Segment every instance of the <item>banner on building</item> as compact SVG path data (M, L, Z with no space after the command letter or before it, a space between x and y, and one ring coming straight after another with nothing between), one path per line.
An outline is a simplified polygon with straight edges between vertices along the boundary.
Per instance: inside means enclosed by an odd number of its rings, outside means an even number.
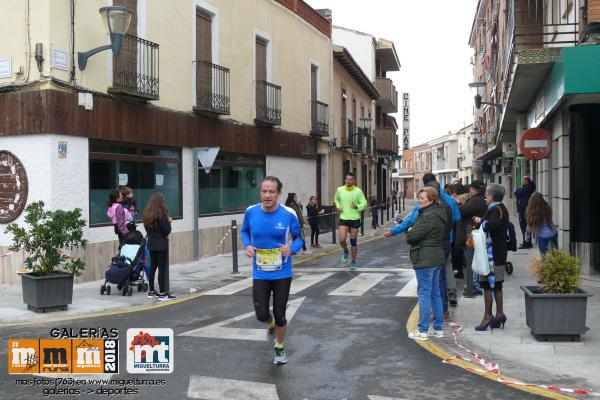
M408 150L410 147L410 131L409 108L410 108L409 101L409 93L403 93L402 96L403 120L403 150Z

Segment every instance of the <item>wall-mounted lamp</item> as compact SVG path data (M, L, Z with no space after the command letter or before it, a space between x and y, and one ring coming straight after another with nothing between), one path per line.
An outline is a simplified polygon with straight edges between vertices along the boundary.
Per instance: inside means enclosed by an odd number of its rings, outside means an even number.
M96 54L105 50L112 49L114 55L118 56L122 50L123 38L129 27L132 16L132 11L128 8L124 6L109 6L107 7L102 7L99 11L107 25L110 36L111 44L98 47L86 52L78 52L78 64L80 70L84 70L86 66L88 58Z
M502 110L502 104L492 103L482 101L482 96L484 92L486 86L486 82L473 82L468 84L474 96L475 108L480 109L482 104L492 106L498 108L500 113Z
M44 58L43 49L43 43L36 43L35 48L35 58L39 72L41 73L42 71Z
M372 122L372 119L367 117L364 117L360 119L362 126L363 129L368 133L370 130Z

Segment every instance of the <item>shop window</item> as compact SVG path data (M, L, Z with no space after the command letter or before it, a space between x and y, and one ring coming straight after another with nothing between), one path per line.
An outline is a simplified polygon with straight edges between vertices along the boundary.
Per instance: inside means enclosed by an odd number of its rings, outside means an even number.
M243 212L248 206L260 202L259 187L265 175L265 161L263 157L255 157L244 155L229 154L225 153L217 157L209 174L200 168L198 174L199 196L199 214L203 216Z
M142 211L153 192L161 192L165 197L170 216L174 218L182 218L181 160L181 150L174 148L150 147L143 147L127 144L119 144L90 141L90 209L89 216L90 226L110 224L110 220L106 215L108 196L110 191L126 186L133 189L138 208ZM141 220L141 213L136 217Z

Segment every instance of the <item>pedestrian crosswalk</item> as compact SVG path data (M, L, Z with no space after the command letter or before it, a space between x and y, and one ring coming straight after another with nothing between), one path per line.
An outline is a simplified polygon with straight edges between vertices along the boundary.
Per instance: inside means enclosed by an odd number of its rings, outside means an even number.
M374 269L363 269L368 272L350 272L346 269L323 272L319 271L315 272L303 272L294 276L290 290L290 294L298 294L323 282L334 282L339 283L340 279L344 281L333 289L330 285L323 285L328 296L363 296L383 282L392 281L392 285L396 287L395 297L416 297L417 284L413 269ZM203 294L210 296L226 296L240 293L252 287L253 278L244 278L211 290Z

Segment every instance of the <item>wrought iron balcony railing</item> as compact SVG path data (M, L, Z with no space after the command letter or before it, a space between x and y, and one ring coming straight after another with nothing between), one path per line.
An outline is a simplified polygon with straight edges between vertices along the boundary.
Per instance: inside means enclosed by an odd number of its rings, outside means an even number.
M230 114L230 69L205 61L198 60L196 62L196 104L195 111L220 115L226 115Z
M109 93L148 100L159 100L159 44L131 35L125 35L123 41L121 53L113 59L113 82L112 87L108 89Z
M256 116L255 121L257 125L270 126L281 125L281 116L282 112L281 107L281 86L276 85L265 81L256 81Z
M354 128L354 123L350 120L345 120L345 118L342 118L342 133L340 147L343 148L353 149L355 141Z
M328 105L324 103L317 101L311 101L311 135L321 137L328 136L329 131L328 120L329 122L328 109Z

